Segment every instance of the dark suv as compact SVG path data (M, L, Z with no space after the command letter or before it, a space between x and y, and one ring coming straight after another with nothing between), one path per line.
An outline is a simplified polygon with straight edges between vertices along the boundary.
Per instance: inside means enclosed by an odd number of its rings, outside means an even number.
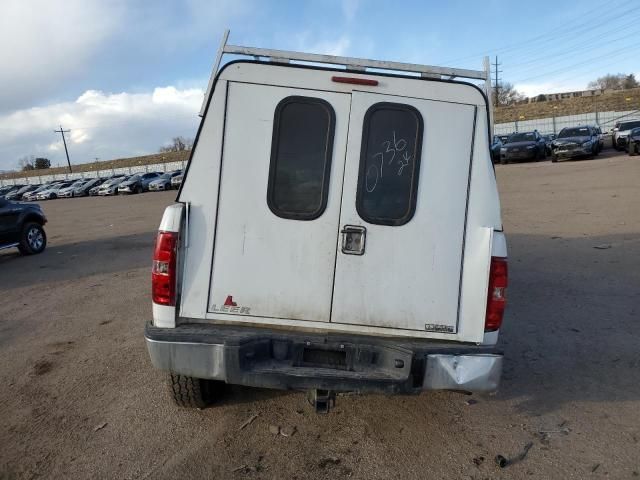
M546 159L546 142L536 130L531 132L526 132L514 133L509 136L507 140L500 149L500 164L506 164L512 161L534 160L535 161Z
M43 227L47 220L40 206L36 204L32 204L18 203L0 198L0 250L8 248L17 247L22 254L27 255L40 253L45 249L47 240Z

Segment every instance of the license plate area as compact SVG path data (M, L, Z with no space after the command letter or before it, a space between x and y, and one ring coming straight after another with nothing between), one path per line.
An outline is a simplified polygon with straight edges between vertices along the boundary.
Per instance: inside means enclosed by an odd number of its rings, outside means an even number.
M344 349L340 350L335 350L307 347L303 347L301 366L320 368L329 368L345 370L347 369L347 353Z
M293 341L285 339L262 339L243 342L238 347L226 349L226 365L234 365L245 374L253 373L262 375L279 374L310 377L309 378L326 375L358 378L363 380L367 378L382 380L383 379L396 381L409 378L413 353L405 348L342 342L331 342Z

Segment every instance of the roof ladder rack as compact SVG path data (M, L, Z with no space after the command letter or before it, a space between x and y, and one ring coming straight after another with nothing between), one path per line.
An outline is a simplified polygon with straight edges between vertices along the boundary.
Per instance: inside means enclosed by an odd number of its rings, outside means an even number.
M226 29L223 38L218 50L200 114L202 116L206 107L206 102L208 98L223 55L229 54L249 56L258 59L267 59L274 63L289 63L293 61L318 63L345 67L348 70L364 73L370 68L388 73L397 73L401 72L414 74L418 74L422 77L450 80L456 78L481 80L485 82L486 93L489 99L491 90L490 67L488 56L484 60L483 70L474 70L387 61L328 55L269 49L239 46L227 44L230 31Z

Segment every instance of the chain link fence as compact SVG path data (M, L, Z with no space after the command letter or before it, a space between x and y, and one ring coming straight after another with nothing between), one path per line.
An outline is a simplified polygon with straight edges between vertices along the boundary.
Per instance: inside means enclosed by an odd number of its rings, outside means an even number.
M552 134L558 134L562 128L579 126L584 125L599 125L604 133L609 132L614 126L617 121L640 118L640 110L632 110L617 112L612 111L602 112L594 111L596 112L574 115L562 116L529 120L524 120L502 123L496 123L494 126L494 135L504 135L516 132L523 132L537 130L543 135Z
M185 168L187 161L177 161L172 162L144 165L92 171L73 173L64 173L52 175L43 175L12 179L0 180L0 186L13 185L41 184L52 181L59 181L81 179L89 179L97 177L104 177L116 174L124 174L129 175L138 173L159 172L166 172Z

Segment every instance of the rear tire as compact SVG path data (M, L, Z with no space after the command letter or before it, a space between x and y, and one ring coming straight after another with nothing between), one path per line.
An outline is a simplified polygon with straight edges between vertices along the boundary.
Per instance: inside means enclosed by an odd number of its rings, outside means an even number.
M628 151L628 155L631 156L635 156L637 153L637 146L635 145L630 145Z
M138 185L137 187L136 185L135 193L139 194L143 192L143 190L142 186Z
M504 165L508 164L508 160L504 158L501 158L500 160L500 164L503 165Z
M558 159L558 156L554 154L552 154L552 163L557 163Z
M221 395L224 389L224 382L196 378L177 374L169 373L168 380L169 391L173 399L178 406L190 408L205 408L215 402Z
M45 249L47 241L46 234L43 228L39 223L33 222L26 222L23 226L18 247L21 254L26 255L31 255L41 253Z

